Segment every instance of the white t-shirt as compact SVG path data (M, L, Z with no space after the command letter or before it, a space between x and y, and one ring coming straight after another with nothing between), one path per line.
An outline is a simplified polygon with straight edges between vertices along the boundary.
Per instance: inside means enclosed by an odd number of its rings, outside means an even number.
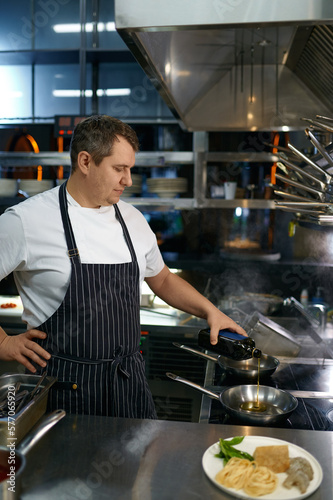
M59 187L50 190L34 196L8 209L0 217L0 281L13 271L16 285L24 306L22 320L28 324L28 328L33 328L45 321L57 310L65 295L70 278L71 269L59 206ZM107 206L96 209L82 207L67 193L69 215L82 263L106 263L113 264L131 261L130 253L124 238L120 223L115 217L114 206ZM136 254L140 271L140 286L145 278L157 275L165 266L155 236L143 215L133 206L120 200L118 206L129 232Z

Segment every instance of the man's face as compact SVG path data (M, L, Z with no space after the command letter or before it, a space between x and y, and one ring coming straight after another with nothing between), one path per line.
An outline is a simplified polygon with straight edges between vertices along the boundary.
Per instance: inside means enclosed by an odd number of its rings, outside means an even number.
M112 155L104 158L98 166L90 159L90 167L86 178L89 198L92 208L110 205L117 203L125 188L132 185L131 170L135 163L135 153L128 141L121 136L118 136L119 141L114 142Z

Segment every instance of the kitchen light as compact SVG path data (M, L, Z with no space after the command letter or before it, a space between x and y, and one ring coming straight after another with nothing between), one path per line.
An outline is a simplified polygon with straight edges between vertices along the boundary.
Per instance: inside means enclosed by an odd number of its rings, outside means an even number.
M131 89L127 88L119 88L117 89L98 89L96 93L98 97L105 96L126 96L131 94ZM52 93L54 97L80 97L81 90L77 89L59 89L57 90L53 90ZM90 89L84 91L85 97L92 97L93 93Z
M52 29L57 33L79 33L81 30L81 23L68 23L66 24L55 24ZM105 23L99 22L97 25L97 31L100 32L106 31L110 32L116 30L114 22L109 22ZM85 23L85 32L92 32L93 30L94 23Z
M102 90L104 89L98 89L97 91L97 95L100 96L104 95L109 96L123 96L130 95L131 93L131 89L129 88L119 88L117 89L108 89Z

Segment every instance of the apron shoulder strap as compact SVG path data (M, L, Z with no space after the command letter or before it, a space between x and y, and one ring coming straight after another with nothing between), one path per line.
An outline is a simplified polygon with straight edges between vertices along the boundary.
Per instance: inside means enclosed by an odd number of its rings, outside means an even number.
M60 186L59 193L59 200L62 220L66 239L67 244L68 252L70 259L76 259L80 260L79 253L76 243L73 231L68 212L68 205L67 200L66 189L67 181Z
M114 204L115 212L116 217L120 223L121 224L125 239L131 255L132 262L136 262L137 260L136 255L133 244L128 231L127 227L123 218L120 212L120 210L117 204Z

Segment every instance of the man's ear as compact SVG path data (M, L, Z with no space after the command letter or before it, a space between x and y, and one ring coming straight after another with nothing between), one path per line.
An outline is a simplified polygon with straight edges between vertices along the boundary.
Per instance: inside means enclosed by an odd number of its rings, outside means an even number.
M88 172L90 168L91 159L91 155L87 152L86 151L82 151L80 152L79 152L77 160L77 166L81 171L85 176Z

